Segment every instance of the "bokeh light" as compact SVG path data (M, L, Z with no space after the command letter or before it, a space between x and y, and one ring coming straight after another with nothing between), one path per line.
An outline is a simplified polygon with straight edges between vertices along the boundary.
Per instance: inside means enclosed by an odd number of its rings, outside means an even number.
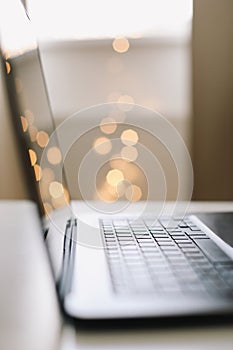
M35 142L37 137L38 130L35 126L31 125L30 125L28 130L29 132L30 138L32 142Z
M128 51L130 44L129 46L129 42L127 38L123 37L119 37L115 38L112 44L114 50L119 53L124 53Z
M28 128L28 123L27 119L23 116L20 116L22 128L24 132L26 132Z
M124 177L123 172L118 169L114 169L109 171L106 177L106 179L109 185L113 186L117 186L120 181L124 180Z
M106 202L112 202L117 200L118 199L118 195L116 189L116 187L112 186L106 181L105 181L102 186L99 187L97 191L98 199L102 200Z
M50 198L49 189L48 183L47 183L42 180L43 181L40 181L40 193L43 200L44 201L45 199L49 199ZM42 172L42 178L43 180L43 170Z
M64 192L63 185L57 181L54 181L50 183L49 188L49 192L52 197L56 199L57 198L61 197L62 196Z
M104 137L100 137L96 139L93 145L95 152L101 155L105 155L109 153L110 152L112 148L112 144L110 140L108 138Z
M124 130L121 135L121 139L122 143L126 145L127 146L131 146L135 145L138 141L139 137L138 138L138 133L135 131L131 129L126 129L128 130Z
M142 192L140 187L136 185L131 185L133 186L130 186L126 189L125 194L126 198L130 201L138 201L140 200L142 196Z
M54 180L55 176L54 171L52 169L48 168L44 168L42 171L43 177L42 176L43 182L48 183L52 182Z
M122 148L121 153L121 157L126 160L131 162L136 160L138 156L138 152L136 148L132 146L126 146Z
M47 158L50 163L54 165L58 164L60 163L62 159L62 155L60 149L58 147L54 146L54 147L49 148L47 152Z
M36 136L36 138L38 145L42 148L46 147L47 143L48 145L49 138L48 134L44 131L39 131Z
M122 180L124 181L121 181L117 184L116 189L116 191L119 197L120 197L124 196L126 191L129 186L131 186L130 182L126 180Z
M36 181L39 181L41 179L42 175L41 167L37 164L34 165L34 170Z
M34 116L32 112L30 110L26 109L24 112L24 114L27 120L29 125L32 125L34 121Z
M117 127L116 121L112 118L108 117L106 118L105 118L101 121L100 126L101 131L106 134L112 134L116 131Z
M6 61L5 63L6 67L6 70L7 74L10 74L11 70L11 66L9 62Z
M36 164L37 160L37 156L35 151L31 149L29 149L28 152L29 152L29 156L32 167L33 166Z
M125 94L126 95L122 95L118 98L117 102L119 103L119 108L124 111L129 111L133 109L135 103L133 97L129 95Z

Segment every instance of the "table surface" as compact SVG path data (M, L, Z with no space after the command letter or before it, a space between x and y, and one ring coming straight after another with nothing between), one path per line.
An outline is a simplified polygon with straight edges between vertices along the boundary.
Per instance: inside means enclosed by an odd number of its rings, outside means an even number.
M157 349L161 350L176 349L195 349L218 350L233 349L233 323L221 324L221 320L215 325L201 324L193 326L182 326L176 325L159 327L153 326L148 329L141 327L136 329L100 330L83 330L70 326L62 321L60 314L51 272L42 237L35 233L34 224L28 224L28 216L34 216L37 223L37 218L34 205L27 201L0 201L1 226L0 237L0 324L0 348L5 350L12 349L35 350L60 349L64 350L85 349ZM233 211L233 202L191 202L189 211Z

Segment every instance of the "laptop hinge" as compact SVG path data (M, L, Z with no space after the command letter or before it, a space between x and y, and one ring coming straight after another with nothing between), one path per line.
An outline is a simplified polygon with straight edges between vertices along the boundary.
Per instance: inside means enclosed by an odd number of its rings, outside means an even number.
M71 289L71 285L73 273L74 265L76 243L77 233L77 220L75 219L71 219L67 221L66 229L64 238L63 249L63 261L61 275L58 281L57 288L58 286L58 291L61 298L63 300L65 296Z

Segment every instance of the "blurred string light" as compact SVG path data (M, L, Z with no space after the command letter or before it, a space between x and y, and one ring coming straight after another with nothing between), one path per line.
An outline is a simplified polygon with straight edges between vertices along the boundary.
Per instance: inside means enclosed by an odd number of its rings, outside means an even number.
M69 202L69 195L68 191L61 183L57 181L54 181L50 183L48 189L51 197L50 199L51 207L57 209L66 206Z
M49 148L47 152L47 158L49 162L53 165L59 164L62 160L62 155L60 149L58 147L54 146L54 147Z
M38 156L35 150L30 149L28 150L29 154L30 162L33 168L36 182L40 181L40 192L44 206L45 213L47 214L54 209L60 208L66 205L69 201L69 193L63 186L59 181L55 181L55 175L54 171L49 167L42 169L37 163L40 152L38 148ZM34 124L34 118L33 113L29 110L25 110L25 117L21 115L20 117L22 128L24 132L28 131L31 141L36 142L40 148L45 148L49 141L49 137L48 133L43 130L38 131ZM51 165L55 165L59 164L62 159L62 155L60 149L55 146L49 148L47 152L47 159Z
M52 203L54 208L57 209L62 207L66 205L67 205L68 201L67 197L66 196L65 192L61 195L61 196L56 198L52 198ZM63 190L65 191L65 189Z
M123 197L125 195L126 189L130 186L131 186L130 182L128 180L124 180L122 181L121 181L117 184L116 189L116 191L119 197Z
M46 144L47 146L49 140L49 136L46 132L41 130L41 131L38 132L36 136L36 138L38 145L42 148L46 147Z
M122 143L126 145L127 146L131 146L135 145L138 141L139 137L138 138L138 133L132 129L126 129L128 130L124 130L121 135L121 139Z
M119 112L119 111L126 112L127 112L133 109L135 104L134 98L132 96L125 94L120 93L122 92L117 91L113 91L109 93L107 97L107 102L118 102L117 109L118 107L118 114ZM111 112L114 113L116 113L116 111ZM122 115L123 117L123 114ZM123 118L124 120L124 117Z
M32 167L33 166L36 164L37 160L37 156L35 151L31 149L29 149L28 152L29 152L29 156Z
M26 109L24 112L24 114L27 120L29 125L32 125L34 121L34 116L32 112L30 110Z
M126 164L125 159L124 161L121 157L120 159L120 155L116 155L110 159L109 164L112 169L120 169L120 170L124 169L124 168Z
M25 132L26 132L28 128L28 123L27 119L23 116L20 116L22 128L24 133Z
M7 61L5 62L6 68L7 75L8 74L10 74L11 70L11 66L9 62Z
M41 179L42 175L41 167L37 164L34 165L34 170L36 181L39 181Z
M109 184L110 185L116 187L120 181L124 180L124 176L122 172L118 169L113 169L115 170L110 170L107 175L106 178L106 179Z
M31 141L34 142L36 141L38 130L35 126L31 125L30 125L28 129Z
M122 95L118 98L118 102L121 103L125 103L134 104L134 100L132 96L125 94L126 95Z
M97 187L97 193L100 199L106 201L115 201L119 199L126 199L129 201L137 201L141 199L143 194L140 185L137 183L140 177L140 171L137 166L132 163L129 163L128 159L118 157L118 158L111 158L108 164L111 168L107 170L105 177L105 181L98 186ZM127 147L135 148L131 146L127 146Z
M123 53L127 52L130 46L129 41L127 38L123 37L118 37L114 39L112 45L114 50L119 53Z
M110 185L109 185L107 181L105 181L97 190L97 198L106 202L110 202L115 201L118 199L118 195L116 191L116 188Z
M52 182L55 178L55 176L54 171L50 168L45 168L42 170L43 176L43 182L48 183Z
M112 134L116 131L117 127L117 125L115 119L108 117L103 119L102 120L100 124L100 129L103 133L108 134Z
M138 201L140 200L142 196L142 192L140 187L136 185L132 185L128 187L127 186L125 193L125 197L130 201Z
M48 185L48 183L44 182L43 179L43 173L42 171L42 176L41 180L42 180L40 183L40 192L42 197L44 201L49 199L50 197Z
M61 197L62 196L64 192L63 185L57 181L54 181L50 183L49 187L49 191L51 196L56 199L57 198Z
M122 148L121 153L121 157L126 160L131 162L136 161L136 160L138 156L138 152L136 148L132 146L126 146Z
M95 140L93 145L94 149L97 154L104 155L108 154L111 150L112 148L112 144L110 140L106 137L100 137Z
M129 111L133 109L135 103L133 97L129 95L122 95L118 98L117 102L119 103L119 108L124 111Z
M111 169L107 171L104 182L97 186L97 194L98 198L107 202L110 201L114 201L124 197L130 201L137 201L141 199L142 195L141 187L136 184L139 173L137 166L133 167L127 167L127 163L136 161L138 156L138 152L135 146L139 139L138 133L132 129L126 129L121 132L120 138L123 144L125 145L121 150L120 154L110 159L108 163ZM106 137L99 137L94 141L93 146L96 152L100 155L104 155L111 152L112 148L111 140ZM115 132L117 127L115 118L106 117L102 119L100 126L100 130L104 133L109 135Z

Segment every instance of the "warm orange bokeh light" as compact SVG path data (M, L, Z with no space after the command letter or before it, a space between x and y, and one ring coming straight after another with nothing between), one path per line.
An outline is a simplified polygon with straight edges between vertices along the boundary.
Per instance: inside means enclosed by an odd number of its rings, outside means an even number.
M38 131L36 127L32 125L30 125L28 131L29 129L29 133L31 141L34 142L36 141Z
M6 70L7 74L10 74L11 70L11 66L9 62L6 61L5 63L6 65Z
M50 183L49 188L49 192L52 197L56 199L62 196L64 193L63 185L60 183L56 181L54 181Z
M126 129L128 130L123 131L121 135L121 139L122 143L126 145L126 146L130 146L135 145L138 141L139 138L137 132L131 129Z
M126 189L125 194L126 198L130 201L138 201L140 200L142 196L142 192L140 187L136 185L131 185L133 186L130 186Z
M48 145L49 138L48 134L44 131L39 131L36 136L36 138L38 145L42 148L46 147L47 143Z
M34 170L36 181L39 181L41 179L42 175L41 167L37 164L34 165Z
M112 44L114 50L119 53L124 53L128 51L130 44L129 46L129 42L127 38L123 37L119 37L115 39L114 40Z
M47 152L47 158L50 163L54 165L58 164L60 163L62 159L62 155L60 150L59 148L54 146L54 147L49 148Z
M117 125L114 119L109 117L105 118L101 121L100 126L101 131L106 134L112 134L116 131L117 127Z
M22 128L24 132L26 132L28 128L28 122L26 118L22 116L20 116Z
M121 171L117 169L114 169L109 171L106 177L107 181L109 184L109 185L113 186L117 186L120 181L124 180L124 176L122 172L123 171Z
M28 150L31 164L33 167L36 163L37 161L37 156L35 151L31 149Z

